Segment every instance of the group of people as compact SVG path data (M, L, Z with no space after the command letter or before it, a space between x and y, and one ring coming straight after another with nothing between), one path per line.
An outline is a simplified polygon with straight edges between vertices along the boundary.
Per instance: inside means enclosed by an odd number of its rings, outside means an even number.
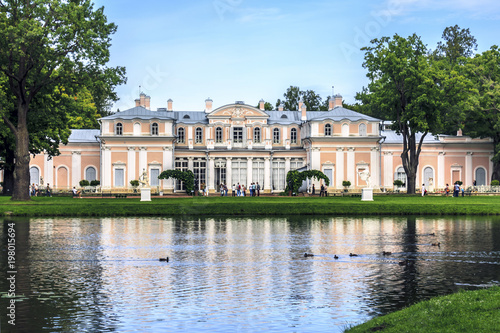
M35 197L40 196L40 189L38 184L32 183L29 187L29 195ZM47 183L44 194L46 196L52 196L52 192L49 183Z
M244 185L239 183L235 184L233 184L231 188L233 197L239 196L260 196L261 186L258 182L252 182L248 187L248 188ZM227 196L228 194L228 186L225 184L220 184L219 187L220 195L223 196ZM247 191L249 192L248 195L247 195Z
M465 195L465 189L457 183L455 183L453 187L453 197L459 197L461 191L462 197ZM445 189L445 196L448 196L450 192L450 188L448 183L447 182ZM474 185L476 185L476 181L474 179Z

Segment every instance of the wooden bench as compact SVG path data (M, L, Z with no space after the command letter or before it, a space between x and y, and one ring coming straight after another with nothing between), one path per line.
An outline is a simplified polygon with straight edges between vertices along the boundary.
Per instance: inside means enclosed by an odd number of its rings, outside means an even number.
M118 194L114 194L115 198L127 198L127 194L121 193L116 193Z

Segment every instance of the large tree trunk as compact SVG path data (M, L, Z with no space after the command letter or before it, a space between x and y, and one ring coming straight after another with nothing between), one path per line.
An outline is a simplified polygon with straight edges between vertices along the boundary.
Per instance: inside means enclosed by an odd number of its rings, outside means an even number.
M12 200L26 201L30 200L29 191L29 184L30 180L29 167L30 158L29 149L29 135L27 127L27 118L26 118L28 106L27 104L20 104L18 107L18 123L15 135L16 142L15 155L15 166L13 175L14 181L14 187L12 196Z
M492 160L493 164L493 168L491 176L491 181L494 180L500 180L500 159L498 158L499 152L497 151L500 146L500 138L497 134L493 139L494 143L493 142L494 152L494 156Z

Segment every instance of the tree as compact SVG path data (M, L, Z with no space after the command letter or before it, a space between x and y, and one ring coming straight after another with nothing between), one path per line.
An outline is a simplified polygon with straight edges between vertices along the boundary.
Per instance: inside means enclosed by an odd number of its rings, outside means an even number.
M472 111L467 113L466 121L464 123L464 133L472 137L489 137L493 139L494 148L492 180L500 180L500 50L498 46L492 46L490 49L468 60L465 66L465 70L468 76L473 82L475 89L471 97L474 107Z
M321 171L312 169L313 170L307 170L300 172L296 170L292 170L288 172L286 178L287 184L285 192L297 193L299 189L302 185L303 181L313 178L319 180L324 179L326 186L329 186L330 182L328 177L323 173Z
M433 53L434 56L438 58L444 58L451 64L457 64L461 58L468 58L472 56L477 49L477 42L474 36L472 36L468 28L466 29L462 29L457 25L445 28L442 35L443 41L438 42L437 49Z
M299 101L301 101L305 104L308 111L324 111L328 110L328 102L324 104L320 95L315 93L313 90L301 91L299 87L294 86L290 86L287 90L283 95L285 98L284 102L278 99L276 103L276 109L282 104L284 104L284 109L292 111L299 111Z
M54 119L59 123L64 119L67 108L63 107L65 102L61 100L62 88L70 96L74 96L82 86L96 87L100 85L106 86L111 82L123 81L124 68L105 68L109 58L110 37L116 30L114 23L108 23L102 7L95 11L91 0L67 0L63 1L45 0L29 0L21 2L16 1L0 0L0 71L8 80L6 84L8 97L12 97L14 106L0 109L1 117L14 137L15 145L15 156L13 200L28 200L30 148L36 146L30 141L33 137L30 127L35 121ZM62 135L67 126L63 125L60 133L54 126L49 132L38 123L35 128L45 132L46 139L40 138L35 144L40 149L45 146L53 146L48 138L52 135Z
M195 182L194 173L190 170L183 171L179 170L164 170L158 177L158 179L166 179L173 178L179 180L183 182L185 187L188 194L193 192L195 188Z
M414 34L406 39L395 34L393 38L385 37L371 41L373 46L362 48L365 52L363 67L368 70L367 76L370 80L368 88L357 94L357 99L369 104L372 108L377 106L386 119L394 120L393 128L397 133L402 135L403 143L403 150L401 154L402 163L408 179L407 189L409 193L415 193L416 188L415 184L422 143L426 135L430 132L438 133L442 126L440 98L442 93L435 81L436 75L427 55L427 49L419 37Z

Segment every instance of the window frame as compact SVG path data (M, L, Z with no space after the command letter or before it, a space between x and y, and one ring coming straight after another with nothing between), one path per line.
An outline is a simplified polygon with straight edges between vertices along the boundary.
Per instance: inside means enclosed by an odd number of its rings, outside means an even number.
M159 134L159 124L156 122L155 122L151 124L151 135L154 136L158 136Z
M327 136L331 136L332 134L332 125L330 123L326 123L328 124L325 124L324 131L324 135Z
M292 128L290 131L290 143L293 144L297 144L297 136L298 132L296 128Z
M115 135L121 135L119 136L123 135L123 125L120 121L119 123L116 123L115 128Z
M180 143L185 143L185 131L184 127L181 127L177 129L177 142Z
M222 143L223 141L223 131L222 127L216 127L215 130L215 143Z
M254 127L253 139L254 143L261 143L261 131L260 127L256 127L255 129Z
M277 144L281 143L281 133L280 129L276 127L276 128L273 129L273 144Z

